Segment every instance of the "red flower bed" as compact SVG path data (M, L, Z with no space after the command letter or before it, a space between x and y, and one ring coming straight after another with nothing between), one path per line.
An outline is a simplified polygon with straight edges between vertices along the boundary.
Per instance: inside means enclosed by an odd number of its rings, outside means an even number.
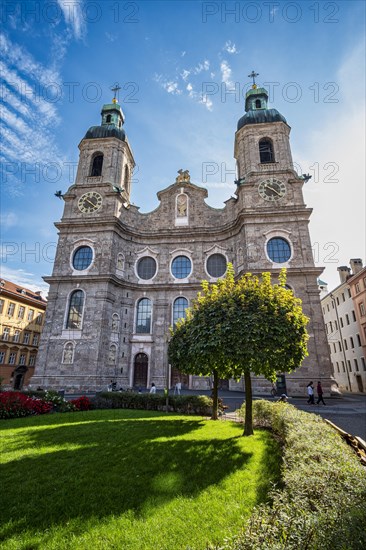
M19 392L0 392L0 419L4 419L22 417L30 415L35 415L49 413L52 409L52 404L46 402L40 399L29 397Z
M93 407L89 398L85 396L80 397L70 401L75 407L77 411L85 411L89 410Z

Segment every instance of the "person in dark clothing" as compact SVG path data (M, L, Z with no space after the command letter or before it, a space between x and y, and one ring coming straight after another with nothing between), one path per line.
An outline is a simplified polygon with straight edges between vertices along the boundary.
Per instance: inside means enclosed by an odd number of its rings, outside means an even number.
M324 405L326 405L323 398L323 391L320 380L319 382L318 380L317 387L317 394L318 396L317 403L318 405L321 401Z

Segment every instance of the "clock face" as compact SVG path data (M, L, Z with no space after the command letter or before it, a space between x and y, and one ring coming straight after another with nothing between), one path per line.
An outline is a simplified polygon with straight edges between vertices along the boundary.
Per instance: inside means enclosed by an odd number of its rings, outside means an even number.
M268 201L276 201L283 197L286 192L286 185L282 182L273 178L268 179L263 181L259 184L258 189L259 195L264 199Z
M79 198L78 205L79 210L84 213L92 213L100 209L102 205L102 197L99 193L90 191L84 194Z

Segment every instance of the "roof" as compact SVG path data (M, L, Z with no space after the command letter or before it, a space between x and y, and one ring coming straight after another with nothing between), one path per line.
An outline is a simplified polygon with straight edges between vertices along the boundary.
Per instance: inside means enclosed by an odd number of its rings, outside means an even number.
M84 137L84 139L98 139L103 138L114 137L124 142L126 137L125 132L122 128L118 128L113 124L109 125L97 126L93 126L89 128Z
M275 122L283 122L287 124L286 118L275 109L259 109L257 110L249 110L244 116L239 119L237 126L237 131L246 125L262 123Z
M9 281L2 278L0 284L0 294L5 293L8 295L11 295L20 300L25 300L33 303L44 310L48 302L41 296L40 292L38 293Z

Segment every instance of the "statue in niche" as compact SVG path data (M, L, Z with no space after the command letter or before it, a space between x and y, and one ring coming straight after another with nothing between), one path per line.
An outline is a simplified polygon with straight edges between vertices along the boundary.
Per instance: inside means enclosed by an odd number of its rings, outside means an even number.
M179 194L177 198L177 216L180 217L186 217L187 215L187 196L184 194Z
M112 331L114 332L118 332L119 328L119 318L117 314L113 314L112 319Z
M63 356L62 363L67 364L72 364L73 360L73 348L72 344L68 344L65 348L63 352Z
M124 258L122 254L119 254L117 260L117 269L123 271L124 265Z
M116 358L116 348L115 346L111 346L109 352L108 359L108 363L111 364L115 364Z

